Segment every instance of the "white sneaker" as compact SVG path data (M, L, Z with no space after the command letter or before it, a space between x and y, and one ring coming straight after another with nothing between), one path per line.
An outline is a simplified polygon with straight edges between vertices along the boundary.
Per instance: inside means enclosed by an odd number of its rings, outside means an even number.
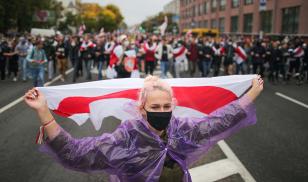
M14 82L17 82L17 78L15 76L13 79Z

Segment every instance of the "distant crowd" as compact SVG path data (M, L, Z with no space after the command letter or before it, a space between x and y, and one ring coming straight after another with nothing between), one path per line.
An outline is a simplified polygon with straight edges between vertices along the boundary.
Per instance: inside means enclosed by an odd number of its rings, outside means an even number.
M222 38L200 37L190 34L178 35L167 34L163 36L158 35L135 33L120 34L101 32L96 34L72 35L57 34L51 37L25 35L17 37L2 37L0 44L0 72L1 80L10 79L14 82L32 80L34 86L43 86L46 81L53 79L56 75L60 75L60 79L64 81L68 79L66 72L69 68L73 69L71 82L76 82L78 78L85 77L87 81L117 78L143 77L157 70L161 78L200 77L239 74L259 74L263 77L267 77L272 84L283 84L293 80L298 84L302 84L308 80L308 51L306 43L299 37L287 38L282 40L254 39L244 37L232 38L226 37Z

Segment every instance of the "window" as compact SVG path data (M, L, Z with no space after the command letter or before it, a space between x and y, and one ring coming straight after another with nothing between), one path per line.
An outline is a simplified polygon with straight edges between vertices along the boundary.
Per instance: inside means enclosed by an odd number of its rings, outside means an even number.
M208 20L204 20L203 25L204 28L208 28Z
M195 17L196 15L195 8L194 5L191 9L192 15L190 16Z
M205 2L203 6L203 13L206 14L208 13L207 6L207 2Z
M217 0L211 0L211 12L215 12L217 8Z
M219 31L221 32L225 32L225 18L221 17L223 18L219 18Z
M260 30L264 31L262 32L268 33L272 32L272 11L262 11L260 14L261 19L260 24Z
M210 1L207 1L207 12L210 12L211 4L210 6Z
M239 6L239 0L232 0L232 8L238 8Z
M226 0L220 0L219 9L220 11L224 11L226 8Z
M244 17L244 32L247 33L251 33L252 31L253 16L253 14L245 14Z
M299 7L291 7L293 8L288 8L282 9L282 33L293 34L294 34L298 33L299 19Z
M199 9L200 17L203 13L203 9L204 11L203 6L203 4L201 4L199 5Z
M199 6L195 6L195 16L199 16L200 14L199 10Z
M247 5L253 4L253 0L244 0L244 4Z
M238 27L239 21L238 20L238 16L232 16L231 19L231 23L230 32L238 32Z
M217 28L217 20L216 19L212 19L211 22L211 28Z

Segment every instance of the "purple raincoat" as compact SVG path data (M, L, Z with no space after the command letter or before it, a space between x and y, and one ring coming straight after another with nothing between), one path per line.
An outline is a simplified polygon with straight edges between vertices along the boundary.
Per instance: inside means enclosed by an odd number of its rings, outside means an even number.
M256 115L255 108L248 97L245 96L218 109L207 116L202 118L178 118L172 117L171 121L167 130L168 140L167 145L164 144L163 140L149 129L145 120L140 119L125 121L111 134L104 134L98 137L88 137L80 139L76 139L70 136L66 131L61 128L59 134L52 140L47 139L45 144L41 146L41 151L45 152L54 157L59 162L69 169L85 172L100 172L105 171L111 175L110 181L137 182L157 182L159 180L167 153L181 166L184 174L183 182L192 182L188 169L189 166L203 156L216 143L242 128L256 123Z

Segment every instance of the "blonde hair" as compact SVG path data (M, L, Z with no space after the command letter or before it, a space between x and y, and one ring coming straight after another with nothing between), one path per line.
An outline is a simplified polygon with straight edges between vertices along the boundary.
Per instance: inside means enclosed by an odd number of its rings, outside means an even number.
M175 100L173 96L173 91L170 85L167 83L163 81L156 76L155 76L150 75L145 78L143 87L140 90L139 94L138 105L140 108L144 107L147 97L151 91L158 90L164 91L168 93L174 102Z

